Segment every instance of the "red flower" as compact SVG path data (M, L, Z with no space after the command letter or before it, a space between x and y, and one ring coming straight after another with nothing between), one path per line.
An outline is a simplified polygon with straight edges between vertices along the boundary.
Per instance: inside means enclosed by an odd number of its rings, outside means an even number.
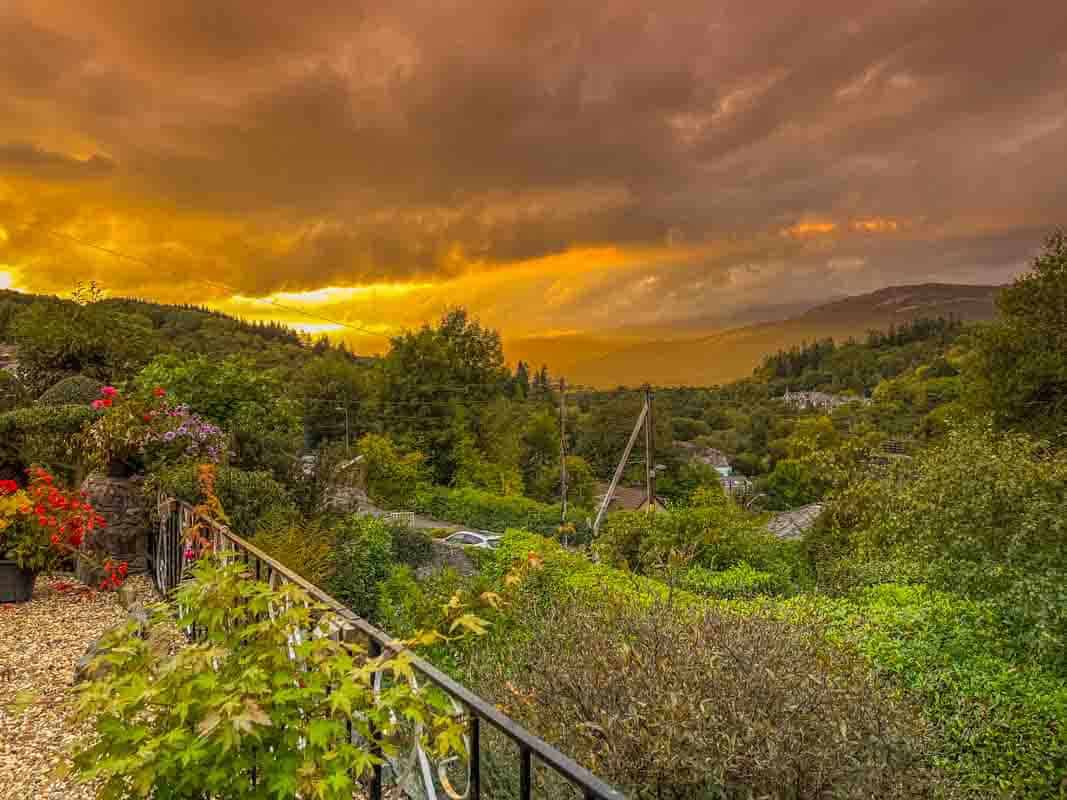
M0 496L14 494L18 489L17 483L13 480L0 480Z
M105 386L101 388L100 393L103 397L108 398L114 398L117 394L117 390L112 386Z
M148 422L150 422L152 418L153 417L149 414L144 414L143 417L143 421Z
M113 401L111 397L105 397L101 402L104 407L110 407L113 405Z
M153 393L156 397L160 398L166 395L166 391L161 387L154 387Z

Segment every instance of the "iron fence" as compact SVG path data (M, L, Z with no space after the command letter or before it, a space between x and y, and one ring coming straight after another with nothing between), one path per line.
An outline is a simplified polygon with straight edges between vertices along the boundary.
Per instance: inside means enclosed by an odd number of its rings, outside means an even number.
M485 735L492 730L504 736L517 750L518 765L517 796L520 800L531 800L536 767L544 765L570 788L572 796L590 800L625 800L623 795L563 753L521 727L495 707L418 656L412 656L411 665L418 678L442 690L468 719L466 789L457 793L439 764L436 777L429 759L416 741L411 772L418 777L416 790L398 780L399 789L411 800L435 800L438 787L451 800L483 800L483 766L486 761ZM158 526L147 547L150 573L160 592L168 597L187 578L186 533L195 526L207 536L216 552L231 553L246 563L252 576L275 588L284 583L295 583L316 601L334 613L339 621L331 636L346 641L364 641L372 658L386 652L396 653L404 648L390 636L351 611L338 601L226 527L196 514L193 508L177 499L161 497L158 503ZM382 800L385 783L383 766L375 766L369 788L370 800Z

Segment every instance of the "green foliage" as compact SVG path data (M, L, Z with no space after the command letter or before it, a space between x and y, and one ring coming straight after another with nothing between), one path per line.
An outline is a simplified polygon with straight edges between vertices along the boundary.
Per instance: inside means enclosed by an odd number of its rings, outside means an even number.
M64 375L78 373L107 382L114 382L135 371L146 362L155 346L155 337L150 321L138 315L118 312L106 304L97 302L84 305L54 299L34 303L15 317L10 324L11 333L19 349L20 370L38 391L42 391Z
M803 621L814 616L830 625L834 638L856 646L880 672L921 702L937 733L931 751L937 766L969 787L968 796L1052 800L1062 797L1062 779L1067 770L1067 683L1008 647L998 608L993 603L968 599L919 585L883 584L841 599L801 596L778 606L775 612Z
M336 530L336 542L333 554L333 573L326 585L327 591L360 616L373 619L378 607L379 585L388 575L395 560L392 531L384 522L369 516L349 516L343 520Z
M390 529L394 554L397 561L401 564L414 568L422 566L431 561L434 551L432 538L423 532L404 525L392 525Z
M839 558L867 561L896 560L921 567L921 577L935 585L970 597L994 599L1020 650L1067 670L1067 602L1062 591L1067 575L1067 462L1024 434L997 434L988 425L977 423L952 430L941 444L919 454L887 477L858 482L830 505L829 526L809 545L821 574Z
M482 326L462 309L453 309L444 315L436 326L427 325L394 338L389 351L382 361L383 394L390 402L382 410L383 423L408 447L426 453L435 481L450 485L458 468L457 447L464 437L475 433L472 409L510 391L511 377L506 368L499 333Z
M560 524L561 512L559 505L548 505L527 498L515 496L505 497L474 489L452 489L436 486L422 486L417 493L415 508L418 512L435 518L489 531L503 531L514 527L554 536ZM576 510L568 512L568 521L574 526L579 540L587 540L589 535L589 523L584 513Z
M266 514L260 521L252 543L315 585L325 587L334 574L334 548L336 538L331 519L318 517L306 520L295 514L277 510Z
M88 405L100 396L101 382L96 379L81 375L73 375L60 381L45 391L36 401L41 405Z
M13 374L5 370L0 370L0 414L13 410L29 403L32 398L26 386Z
M164 387L173 401L187 405L194 412L207 417L227 428L244 404L262 404L265 399L277 397L283 394L280 383L274 374L257 368L249 359L239 356L217 359L201 355L179 354L163 354L156 357L138 373L134 381L134 388L148 393L156 387Z
M694 565L711 570L722 570L744 562L751 567L775 575L775 587L782 590L802 578L801 562L794 545L779 540L763 528L762 518L746 513L731 502L725 505L682 508L651 514L640 512L621 512L610 516L593 548L604 563L646 574L660 574L669 568L673 554L679 554Z
M18 409L0 415L0 462L23 468L35 463L61 470L69 476L79 474L82 465L83 455L78 445L77 437L90 422L100 415L88 406L88 405L36 406Z
M425 456L418 452L401 452L390 437L377 434L366 434L358 441L357 452L363 457L362 466L366 479L366 489L371 500L382 507L389 509L409 509L415 501L416 489L425 477Z
M277 482L269 473L255 471L251 472L228 466L218 466L216 473L215 490L230 522L230 527L240 536L252 536L257 530L261 521L270 513L294 514L296 509L285 487ZM204 502L195 464L184 464L163 470L155 475L154 485L169 495L195 505Z
M633 798L721 798L733 800L756 797L823 798L832 785L834 798L932 797L939 780L924 764L925 729L918 715L868 674L861 658L826 645L818 628L790 625L761 615L739 616L715 612L691 613L660 602L643 604L612 598L564 597L546 605L524 603L515 611L525 632L497 649L479 650L468 664L465 676L515 717ZM547 776L539 776L538 796L566 796Z
M712 429L708 423L701 419L695 419L683 417L674 417L672 420L674 434L675 438L681 441L692 441L698 437L710 434Z
M998 303L1003 316L1002 320L986 327L977 338L975 351L964 370L974 407L993 413L998 424L1044 435L1061 435L1067 423L1067 232L1061 231L1050 237L1043 252L1035 259L1032 270L1001 292Z
M243 564L220 567L206 559L194 567L194 580L178 590L179 625L203 631L203 639L168 656L132 624L108 635L93 666L96 678L81 689L77 704L81 715L91 721L93 731L73 759L80 780L100 783L102 796L123 800L150 796L162 800L198 800L206 796L232 798L299 797L346 800L361 792L356 782L381 761L374 749L395 755L405 735L410 736L410 719L425 723L427 748L439 759L461 748L464 721L450 714L435 691L416 688L407 655L369 659L361 647L318 636L298 635L329 624L329 614L293 584L276 589L245 579ZM373 691L374 672L387 674L389 691ZM153 628L170 623L159 610ZM352 729L363 739L361 745L353 742Z
M711 597L726 599L779 594L783 589L781 578L769 572L757 570L746 562L742 561L721 571L714 571L698 566L688 569L681 577L679 583L680 587L695 594Z

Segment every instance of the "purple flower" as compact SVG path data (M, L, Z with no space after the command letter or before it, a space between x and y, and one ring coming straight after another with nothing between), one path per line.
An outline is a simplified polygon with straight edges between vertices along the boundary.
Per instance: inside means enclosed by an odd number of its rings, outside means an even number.
M167 442L173 441L176 437L176 433L173 431L167 431L163 436L163 440Z

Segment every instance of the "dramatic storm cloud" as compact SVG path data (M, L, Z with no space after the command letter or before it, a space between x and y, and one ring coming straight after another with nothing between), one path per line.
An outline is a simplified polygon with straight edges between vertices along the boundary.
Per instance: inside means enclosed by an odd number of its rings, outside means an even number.
M839 0L775 3L605 0L601 3L448 1L264 3L259 0L87 0L6 0L0 23L0 279L29 290L67 291L77 279L95 278L117 294L212 303L247 315L285 317L279 303L386 332L460 302L515 334L724 319L745 307L803 301L925 279L1001 282L1017 271L1052 227L1067 220L1067 10L1062 0L949 0L863 4Z

